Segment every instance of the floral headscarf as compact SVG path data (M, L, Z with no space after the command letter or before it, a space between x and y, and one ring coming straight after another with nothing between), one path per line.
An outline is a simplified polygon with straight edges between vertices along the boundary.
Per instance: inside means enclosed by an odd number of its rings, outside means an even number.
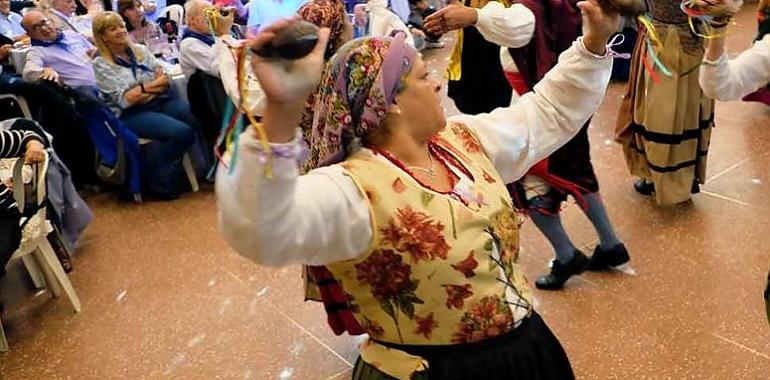
M311 0L299 9L298 13L301 18L322 28L330 28L329 42L327 48L325 58L329 59L339 47L336 44L345 27L347 19L347 14L342 0Z
M378 127L386 117L388 109L393 103L399 86L410 70L417 53L416 49L405 43L405 34L399 33L395 38L376 37L357 39L343 46L332 60L328 63L320 84L314 115L314 120L310 136L310 155L302 170L306 171L340 162L360 147L361 138Z

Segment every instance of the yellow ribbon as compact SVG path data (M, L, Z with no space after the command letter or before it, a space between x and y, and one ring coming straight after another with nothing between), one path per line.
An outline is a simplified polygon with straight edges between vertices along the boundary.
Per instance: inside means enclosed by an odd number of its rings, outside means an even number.
M250 123L250 126L254 127L257 132L259 138L263 153L268 158L264 168L264 177L268 179L273 179L273 156L266 132L262 123L257 122L253 114L245 107L246 87L246 58L249 50L246 46L242 46L239 51L238 60L239 69L238 72L238 85L240 97L240 101L239 108L242 113L245 113ZM232 141L231 137L229 140Z
M726 32L717 34L711 34L705 35L698 32L695 27L693 21L693 17L689 16L688 17L688 23L691 30L696 36L706 39L716 39L721 38L726 36Z

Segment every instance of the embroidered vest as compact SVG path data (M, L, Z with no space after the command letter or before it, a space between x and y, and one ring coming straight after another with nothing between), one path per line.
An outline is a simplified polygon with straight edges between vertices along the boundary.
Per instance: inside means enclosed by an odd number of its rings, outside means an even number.
M523 273L517 263L519 248L519 223L503 183L472 131L460 124L452 124L438 137L438 147L466 170L473 183L460 194L445 194L424 187L406 173L369 150L359 151L341 164L370 203L373 225L373 241L368 251L357 259L328 265L329 269L341 284L355 317L374 341L414 345L445 345L474 342L504 334L517 326L531 312L531 293ZM394 377L405 378L427 365L420 358L370 342L362 346L362 358Z

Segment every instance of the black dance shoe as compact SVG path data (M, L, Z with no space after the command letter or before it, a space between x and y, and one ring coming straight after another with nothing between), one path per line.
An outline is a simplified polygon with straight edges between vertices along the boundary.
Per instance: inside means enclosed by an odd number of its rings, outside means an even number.
M564 284L570 277L584 272L588 264L589 260L583 253L576 249L573 259L568 264L563 264L556 260L552 260L551 271L548 275L542 276L536 280L535 284L538 289L545 290L558 290L563 288Z
M642 195L647 196L651 196L655 192L654 183L645 181L644 179L638 179L634 184L635 191Z
M588 263L588 270L595 271L599 271L608 269L622 265L631 260L627 250L623 244L620 244L608 250L602 250L599 245L595 249L593 254Z

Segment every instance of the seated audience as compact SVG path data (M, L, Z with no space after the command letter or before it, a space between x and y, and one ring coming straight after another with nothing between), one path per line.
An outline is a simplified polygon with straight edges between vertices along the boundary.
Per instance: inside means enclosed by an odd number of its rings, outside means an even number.
M118 11L124 22L132 42L145 45L157 56L160 52L163 46L167 45L167 38L156 23L147 20L142 3L138 0L118 0Z
M0 35L4 36L13 41L14 42L19 41L25 38L26 34L21 24L22 17L17 13L12 12L10 6L10 0L0 0Z
M45 6L48 10L48 16L53 22L55 27L61 29L74 31L87 37L91 36L91 16L78 16L75 12L77 8L77 5L74 0L50 0L50 4Z
M145 0L140 2L144 8L145 15L148 21L155 23L161 15L160 14L167 6L166 0Z
M405 32L407 36L406 41L408 45L415 47L420 50L425 47L424 41L419 41L421 45L415 45L415 40L411 32L404 22L394 13L388 9L388 0L369 0L367 4L370 12L369 26L370 36L374 37L389 36L395 30L401 30Z
M435 12L435 10L430 7L428 0L409 0L410 13L407 21L407 25L415 39L415 40L420 39L425 41L425 48L441 48L445 46L440 40L441 36L430 33L423 28L424 18Z
M202 71L211 76L219 77L219 59L215 45L216 39L212 34L212 30L204 13L206 9L212 7L211 3L205 0L189 0L185 6L185 13L187 28L183 34L180 49L180 63L183 74L190 78L198 70ZM221 22L216 22L216 28L213 32L219 37L228 37L233 24L234 13L231 13L227 18L218 17Z
M73 31L56 29L52 21L42 13L38 11L29 11L22 21L31 38L32 47L29 51L23 73L24 80L33 81L41 79L63 84L72 88L86 87L93 90L96 86L96 82L91 62L92 57L96 51L93 45L83 36Z
M75 107L66 113L71 115L55 115L58 119L65 118L71 119L70 123L47 123L41 119L42 126L54 137L53 144L62 159L71 170L76 184L89 183L97 183L94 168L94 155L85 121L81 116L87 116L93 103L97 100L96 83L90 57L95 53L95 49L85 37L73 31L55 29L50 19L40 12L32 10L23 19L22 24L29 35L32 43L22 75L25 80L32 82L38 81L58 98L66 101L75 100Z
M10 188L0 181L0 280L5 274L5 266L19 246L21 241L21 230L20 225L21 215ZM33 132L17 130L11 131L0 130L0 158L12 158L24 156L25 162L31 164L44 161L44 147L42 138ZM2 304L0 304L0 313L2 313Z
M222 84L219 71L218 38L214 37L205 12L208 9L215 9L210 2L203 0L189 0L185 6L185 13L187 28L182 37L180 52L180 63L182 71L188 79L188 99L193 113L201 122L208 152L213 152L214 146L220 131L223 117L226 109L227 96ZM217 11L214 34L223 39L231 41L230 33L233 23L235 12L229 12L228 16L224 17Z
M172 96L169 90L171 86L171 76L164 71L164 67L145 46L131 43L124 22L118 14L113 12L100 13L94 20L93 35L100 54L94 61L94 68L97 82L103 96L114 112L120 115L120 119L139 137L154 140L161 145L156 158L158 164L147 169L151 172L150 188L159 198L169 200L178 198L178 181L181 175L181 160L186 151L193 145L197 133L200 129L199 123L191 113L188 103Z

